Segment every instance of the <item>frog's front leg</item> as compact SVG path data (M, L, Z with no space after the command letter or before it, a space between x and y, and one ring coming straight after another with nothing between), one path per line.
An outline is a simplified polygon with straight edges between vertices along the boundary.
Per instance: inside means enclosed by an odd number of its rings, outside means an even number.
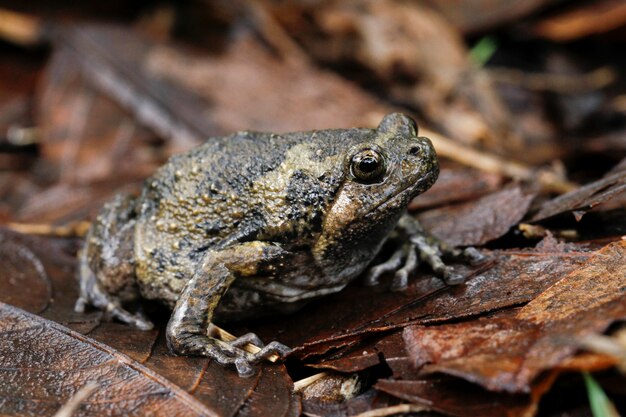
M187 283L177 302L168 324L166 333L169 346L175 353L189 355L199 355L209 357L222 365L235 365L240 376L248 376L254 373L251 365L275 354L283 357L291 351L288 347L277 342L272 342L253 355L240 348L250 341L259 342L259 338L252 334L245 335L229 343L207 336L208 328L214 312L223 296L235 279L244 279L255 275L261 262L279 258L285 254L279 246L263 242L248 242L224 250L207 252L201 266Z
M473 264L483 261L485 257L473 247L469 247L462 250L451 247L445 243L427 233L416 219L409 215L404 215L398 222L395 239L401 242L400 246L387 261L370 267L364 278L366 285L377 285L380 276L388 272L396 271L391 286L392 290L402 290L407 287L409 274L415 271L419 265L420 261L427 263L437 275L450 285L456 285L464 282L464 276L455 272L443 262L442 257L447 256L455 258L461 258Z

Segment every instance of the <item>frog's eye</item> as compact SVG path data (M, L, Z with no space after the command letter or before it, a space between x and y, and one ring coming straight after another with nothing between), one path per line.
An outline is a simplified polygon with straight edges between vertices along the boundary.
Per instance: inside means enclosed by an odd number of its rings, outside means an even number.
M352 157L350 165L350 172L354 178L361 182L370 183L378 181L382 179L386 172L386 165L384 156L380 153L372 149L366 149L358 152Z

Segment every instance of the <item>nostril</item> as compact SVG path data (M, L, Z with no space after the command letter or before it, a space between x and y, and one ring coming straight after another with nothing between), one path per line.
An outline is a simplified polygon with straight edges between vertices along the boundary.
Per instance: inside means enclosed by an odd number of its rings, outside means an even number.
M411 155L416 156L420 154L421 148L418 146L414 146L410 148L408 153Z

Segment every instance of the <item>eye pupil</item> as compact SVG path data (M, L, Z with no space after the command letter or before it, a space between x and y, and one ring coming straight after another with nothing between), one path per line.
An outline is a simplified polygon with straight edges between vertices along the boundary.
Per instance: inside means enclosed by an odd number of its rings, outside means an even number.
M377 168L378 162L374 157L370 156L363 158L359 163L359 169L364 172L369 173L374 172Z
M382 154L372 149L366 149L361 151L352 157L350 170L353 176L358 182L369 183L376 182L382 179L386 172L385 160Z

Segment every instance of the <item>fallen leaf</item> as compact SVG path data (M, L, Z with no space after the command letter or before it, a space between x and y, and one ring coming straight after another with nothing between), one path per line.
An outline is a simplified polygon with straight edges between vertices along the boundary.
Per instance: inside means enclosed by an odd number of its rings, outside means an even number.
M76 411L75 416L100 415L128 415L132 409L132 415L176 416L218 416L186 392L134 361L102 344L47 320L0 302L0 415L52 415L86 384L93 381L99 386L86 401Z
M623 197L626 192L626 168L609 174L601 179L585 185L575 190L552 199L543 204L537 214L533 216L532 221L534 222L543 220L561 213L572 212L579 220L586 211L610 200L615 197Z
M454 0L426 0L424 3L436 10L440 13L457 28L465 33L485 32L485 30L503 25L509 22L517 21L537 10L558 2L560 0L466 0L462 2L458 2ZM490 11L487 13L483 12L486 10Z
M576 4L561 12L543 19L534 25L534 32L539 35L551 40L560 42L569 41L592 35L596 35L620 28L626 25L626 6L621 0L603 0L586 3Z
M483 172L474 169L453 167L447 169L443 167L436 182L431 188L410 203L409 207L409 211L443 205L447 203L465 201L475 199L481 196L495 191L501 185L502 177L496 174Z
M604 331L613 321L626 316L626 242L622 241L607 245L579 268L568 274L516 312L510 311L461 323L438 326L413 326L405 329L404 336L407 348L415 366L423 372L441 372L460 377L479 384L491 390L514 392L529 392L532 381L543 371L553 368L578 350L579 340L585 336Z
M392 292L387 289L384 282L377 287L350 286L341 292L312 303L296 313L277 320L268 320L254 324L254 330L263 338L268 339L280 334L280 340L295 349L293 356L299 358L316 357L341 348L343 353L350 353L359 342L373 335L414 324L437 323L466 318L525 304L534 298L561 278L584 263L593 254L584 245L554 246L547 245L533 250L516 250L500 251L489 254L493 261L483 270L475 271L464 285L446 286L441 280L423 271L411 280L407 289L400 292ZM470 274L472 270L464 266L457 270ZM326 358L330 360L339 359L339 354ZM373 346L366 344L363 348L368 351Z
M444 377L434 377L429 379L403 381L385 380L380 380L373 386L379 390L409 402L424 405L433 410L453 417L471 417L475 416L488 417L498 417L503 416L518 417L527 416L528 410L534 408L530 396L495 393L490 392L475 385L462 381Z
M421 213L418 217L423 226L435 236L453 246L481 245L504 235L509 229L520 221L527 212L534 197L532 193L526 193L517 185L498 191L476 200L458 205L453 205L431 210Z

